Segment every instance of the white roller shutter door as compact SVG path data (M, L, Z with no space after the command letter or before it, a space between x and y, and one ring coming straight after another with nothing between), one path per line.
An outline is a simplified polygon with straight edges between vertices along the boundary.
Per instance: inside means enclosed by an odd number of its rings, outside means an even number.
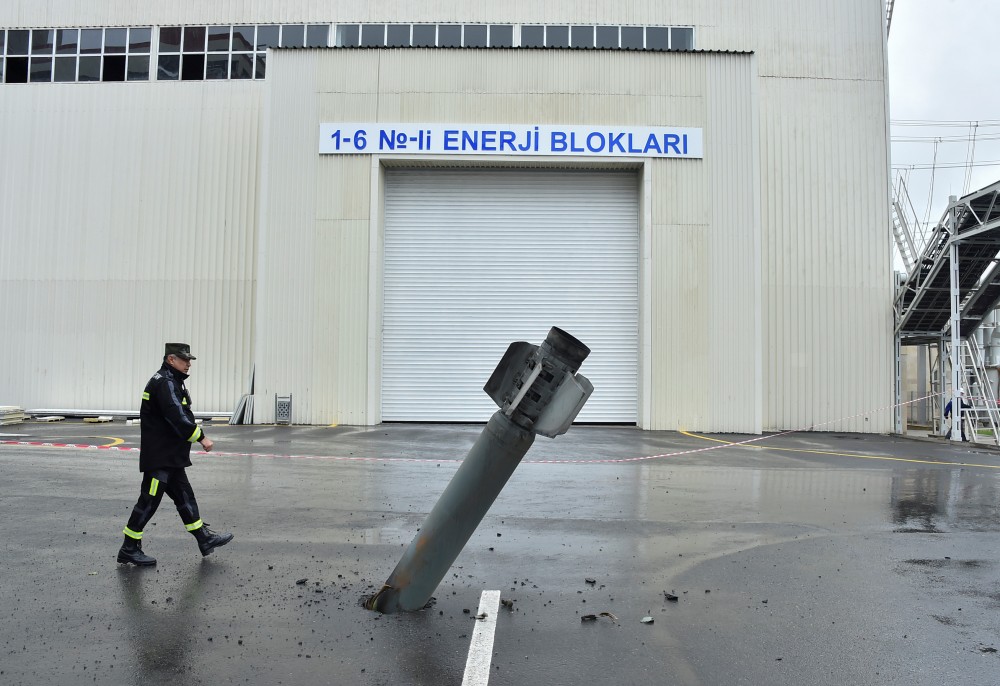
M636 423L638 409L638 182L635 173L555 170L387 170L386 174L382 392L383 421L486 421L497 408L481 389L511 341L542 342L551 326L560 326L593 350L581 369L596 388L577 421Z

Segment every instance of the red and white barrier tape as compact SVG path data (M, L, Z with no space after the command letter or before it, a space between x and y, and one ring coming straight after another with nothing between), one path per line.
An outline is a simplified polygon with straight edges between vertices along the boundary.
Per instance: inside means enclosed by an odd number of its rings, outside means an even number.
M815 430L820 427L888 410L929 399L935 395L932 394L904 402L798 429L759 436L740 441L727 442L701 448L644 456L625 458L565 459L527 459L522 462L529 464L609 464L647 461L707 452L727 448L738 447L791 434ZM194 454L224 457L250 457L276 459L315 460L325 460L355 462L410 462L423 463L460 462L460 460L425 458L332 456L297 454L285 455L268 453L206 452L199 451ZM0 441L0 445L27 447L112 451L128 453L139 452L139 448L101 445L28 441Z

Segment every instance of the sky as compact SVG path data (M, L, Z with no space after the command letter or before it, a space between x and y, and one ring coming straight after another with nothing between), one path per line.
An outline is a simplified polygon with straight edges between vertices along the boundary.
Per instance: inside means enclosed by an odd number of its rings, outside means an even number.
M888 59L893 176L894 182L903 176L917 219L935 225L947 207L949 194L960 196L1000 180L1000 0L896 0L888 40ZM968 174L965 165L970 158L980 164L992 161L993 165L975 166ZM974 132L976 141L973 151L970 140ZM912 122L939 122L934 124L916 125ZM970 123L979 121L980 127L970 127Z

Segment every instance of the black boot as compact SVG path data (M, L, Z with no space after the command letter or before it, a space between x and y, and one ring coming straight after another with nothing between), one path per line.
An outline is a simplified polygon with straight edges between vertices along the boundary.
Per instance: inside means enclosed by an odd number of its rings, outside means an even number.
M156 559L145 554L142 550L141 545L141 541L126 536L117 556L117 562L124 564L130 563L139 566L152 566L156 564Z
M232 533L215 534L206 524L201 527L191 532L196 537L201 552L204 557L209 554L216 548L225 545L231 541L234 537Z

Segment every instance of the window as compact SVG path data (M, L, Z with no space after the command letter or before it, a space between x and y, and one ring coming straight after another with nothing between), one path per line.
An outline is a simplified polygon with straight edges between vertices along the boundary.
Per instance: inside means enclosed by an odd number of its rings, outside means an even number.
M646 50L669 50L669 29L665 27L648 27L646 31Z
M181 64L180 77L182 81L204 80L205 60L205 54L201 53L195 54L191 53L182 55Z
M271 25L257 26L256 50L263 53L268 47L278 47L279 43L279 26Z
M256 26L236 26L232 28L231 41L232 53L229 57L229 79L252 79L254 74L254 67L255 57L253 51L255 43Z
M57 56L55 60L53 77L53 81L58 82L73 82L77 80L77 56Z
M54 30L31 30L31 55L51 55L53 50Z
M6 60L5 73L5 83L28 83L28 57L14 57L8 56Z
M438 25L438 47L447 48L457 48L462 46L462 25Z
M522 26L521 31L521 46L530 48L545 47L544 34L545 26Z
M619 49L619 27L615 26L598 26L596 29L596 47L603 49Z
M128 52L138 54L149 54L151 46L151 28L147 27L129 28L129 43Z
M644 29L641 27L631 27L623 26L621 29L621 41L620 45L621 49L632 50L640 50L644 49Z
M56 46L56 54L61 55L76 55L79 48L79 30L75 29L61 29L57 31Z
M105 30L104 43L104 50L105 54L122 54L126 52L127 33L127 29L123 28L109 28Z
M29 62L30 32L26 30L10 30L7 37L7 56L5 70L5 83L27 83L29 79Z
M51 82L62 83L96 81L148 80L152 27L112 27L108 28L43 28L0 31L0 81L8 83L42 83ZM5 47L7 58L2 60Z
M488 46L487 35L487 25L466 25L464 28L464 47L483 48Z
M302 24L283 25L261 25L164 27L159 30L157 80L218 80L263 78L266 70L266 49L278 47L305 47L307 39L325 43L329 35L329 26L308 27ZM128 79L133 80L133 74L141 74L144 62L148 70L149 55L129 55ZM143 45L143 38L148 43L149 36L135 35L136 52L149 53L149 49Z
M405 24L401 25L397 24L391 24L387 26L386 47L410 47L410 25Z
M89 81L101 81L101 56L85 56L81 55L79 59L79 70L78 81L84 82Z
M205 51L207 32L207 27L201 26L188 26L183 28L183 53L202 53Z
M32 56L30 62L30 82L50 82L52 79L52 57L47 56L43 57L37 56Z
M413 25L412 30L412 47L436 47L436 37L437 29L436 25Z
M106 55L104 58L102 80L107 82L114 81L125 81L126 71L126 57L122 55Z
M545 47L564 48L569 47L569 26L547 26L545 32Z
M29 39L30 33L28 30L12 30L8 32L7 47L7 55L19 56L28 54Z
M513 26L509 25L490 25L490 39L489 46L492 48L508 48L513 47Z
M338 25L336 35L336 45L339 47L358 47L360 44L360 25Z
M671 49L676 50L694 50L694 28L671 28Z
M209 26L207 39L209 52L229 52L231 38L232 28L228 26Z
M161 27L159 33L159 53L179 53L181 41L181 27Z
M305 25L285 25L281 27L281 36L280 47L285 48L302 48L305 44Z
M376 24L372 25L362 25L361 30L361 47L380 47L384 45L385 39L385 25L381 24Z
M129 55L128 60L128 67L126 77L128 81L135 81L139 80L144 81L149 81L150 59L148 55Z
M266 72L266 51L270 48L381 47L400 48L511 48L517 45L525 48L657 50L694 50L694 27L634 26L471 24L301 24L173 26L153 27L57 28L0 29L0 83L123 81L149 81L153 69L157 81L264 79Z
M31 30L31 53L29 73L29 81L34 82L50 82L52 78L54 39L54 30Z
M232 33L232 41L231 48L233 52L253 52L255 44L255 26L234 26Z
M254 72L254 57L253 53L235 53L231 56L230 65L230 79L249 79L253 78Z
M311 48L324 48L329 46L329 39L330 25L322 24L324 25L310 25L306 26L306 47Z
M208 54L205 59L205 78L209 80L228 79L230 70L230 58L228 52L220 54Z
M594 26L572 26L570 34L570 47L575 48L590 48L594 47Z
M158 58L157 80L178 80L180 75L180 55L174 55L160 54ZM81 73L82 67L83 58L81 58Z

